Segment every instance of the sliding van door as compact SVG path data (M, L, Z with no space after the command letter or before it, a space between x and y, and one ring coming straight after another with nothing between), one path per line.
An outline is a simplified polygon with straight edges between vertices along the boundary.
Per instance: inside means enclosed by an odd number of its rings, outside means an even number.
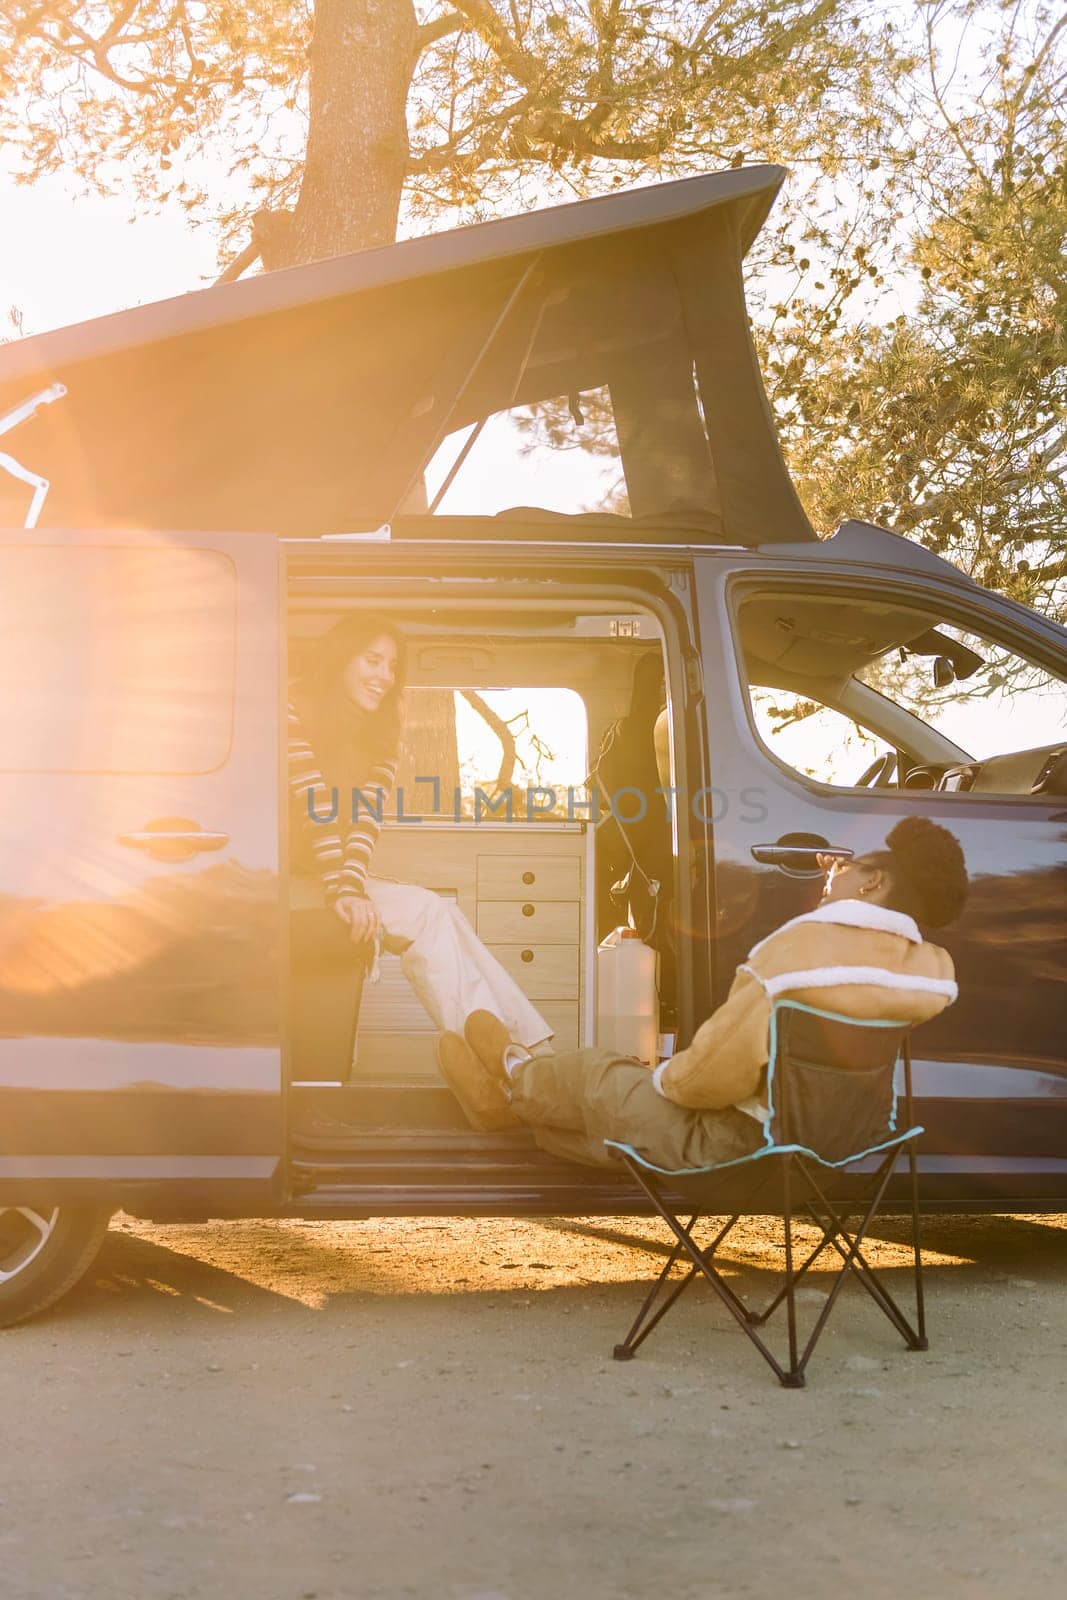
M19 534L0 538L0 1197L10 1204L31 1184L35 1193L200 1196L214 1208L269 1196L281 1148L277 771L279 758L275 540L256 536Z

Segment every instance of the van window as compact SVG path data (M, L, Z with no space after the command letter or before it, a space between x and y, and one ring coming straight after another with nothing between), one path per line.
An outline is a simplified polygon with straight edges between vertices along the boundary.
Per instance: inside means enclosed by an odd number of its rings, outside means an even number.
M800 774L823 783L848 787L864 784L936 788L951 794L977 788L986 793L1028 794L1042 767L1040 752L1067 740L1067 683L990 636L975 634L932 610L921 609L882 590L867 602L844 596L801 593L760 596L746 602L739 613L754 724L766 748ZM952 774L982 767L981 774L958 783Z
M601 250L581 260L569 254L554 263L546 258L525 295L520 294L467 374L442 424L436 456L401 508L405 513L492 514L527 506L564 514L591 512L648 518L666 510L696 510L719 526L720 502L704 412L703 377L698 381L693 340L675 259L650 251L640 239L621 240L606 259ZM428 416L440 396L424 395L418 413Z
M427 503L441 514L490 515L524 505L559 512L603 511L630 514L613 406L607 386L598 389L495 413L482 424L475 424L445 437L429 464L425 477Z
M752 707L757 730L765 745L781 760L801 775L829 785L853 786L858 775L892 747L852 719L817 700L785 690L773 690L754 686L751 691Z
M232 733L236 591L233 564L219 552L187 549L21 545L0 549L0 768L28 772L194 773L212 771L225 760Z
M586 780L589 764L587 715L582 696L572 689L553 686L458 690L408 686L405 747L397 782L404 787L404 807L406 814L493 818L489 804L510 790L514 819L525 819L527 790L536 787L546 792L535 801L534 819L567 818L571 795L575 806L587 798Z
M857 673L857 680L875 689L966 750L978 762L1067 739L1067 684L1001 644L931 618L943 643L942 658L950 666L961 650L973 653L974 661L959 656L963 670L939 685L932 657L894 651ZM942 666L942 676L948 678L948 670Z

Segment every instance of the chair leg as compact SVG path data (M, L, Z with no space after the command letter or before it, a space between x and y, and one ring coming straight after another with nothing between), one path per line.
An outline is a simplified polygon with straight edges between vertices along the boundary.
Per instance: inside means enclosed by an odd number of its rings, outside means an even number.
M908 1143L907 1152L909 1172L914 1262L914 1281L917 1328L917 1344L913 1347L924 1351L929 1348L926 1332L924 1291L918 1199L917 1138L913 1137ZM915 1125L911 1048L909 1037L904 1037L901 1054L903 1069L905 1107L908 1127L912 1129Z
M696 1268L692 1267L646 1325L646 1319L661 1290L682 1253L682 1245L676 1241L663 1268L654 1282L624 1340L613 1348L613 1358L617 1360L628 1360L633 1358L635 1351L683 1292L696 1275ZM687 1236L691 1236L692 1230L699 1217L700 1212L694 1212L684 1230Z
M810 1173L805 1174L831 1220L831 1226L827 1234L828 1241L842 1258L843 1265L812 1332L802 1364L806 1361L831 1311L849 1272L854 1273L883 1312L901 1334L909 1348L919 1349L918 1336L889 1292L862 1255L862 1244L879 1207L897 1158L897 1152L892 1152L877 1173L872 1197L854 1236L847 1232L841 1219L818 1183ZM848 1250L842 1246L841 1239L848 1241ZM821 1226L827 1231L826 1224L818 1217Z
M804 1175L819 1194L830 1215L829 1222L822 1216L810 1200L806 1201L806 1208L821 1231L820 1237L803 1262L792 1274L793 1290L828 1245L833 1246L840 1257L845 1255L835 1241L835 1234L847 1240L851 1239L846 1226L852 1214L851 1209L840 1214L835 1212L801 1161L796 1159ZM751 1313L751 1319L758 1325L766 1324L789 1294L789 1278L759 1313ZM857 1255L857 1268L867 1271L878 1282L876 1276L862 1255ZM888 1290L881 1290L889 1298Z
M788 1374L781 1379L783 1385L790 1387L802 1387L804 1383L803 1369L798 1366L798 1347L795 1298L796 1281L793 1268L792 1209L791 1179L793 1160L791 1156L785 1159L783 1174L783 1211L785 1258L785 1288L789 1359Z
M842 1270L851 1269L880 1309L901 1335L909 1349L917 1350L925 1347L894 1298L858 1248L850 1262L848 1247L855 1242L843 1223L837 1230L831 1225L826 1228L827 1241L840 1257L843 1264ZM817 1211L811 1206L812 1216L819 1225L825 1226ZM862 1234L857 1241L862 1244Z
M843 1266L840 1270L810 1333L799 1363L801 1373L803 1373L837 1301L854 1258L859 1243L876 1211L887 1183L892 1163L888 1163L881 1175L878 1186L854 1240L850 1240L850 1247Z
M670 1210L639 1167L624 1157L627 1166L653 1206L674 1235L679 1247L690 1259L693 1269L654 1320L658 1321L686 1286L698 1273L702 1275L729 1310L747 1336L784 1385L797 1388L803 1384L802 1373L798 1383L792 1380L772 1351L757 1333L746 1308L712 1264L713 1252L742 1212L731 1218L709 1250L701 1251L686 1228ZM618 1359L629 1359L625 1353Z
M824 1223L808 1202L807 1206L815 1221L822 1230L822 1236L816 1245L793 1275L794 1286L798 1285L826 1246L834 1229L834 1225ZM786 1298L788 1291L788 1281L786 1281L774 1296L760 1312L750 1313L750 1319L757 1327L766 1324ZM846 1221L849 1214L845 1213Z
M624 1341L613 1349L616 1360L632 1359L635 1352L698 1275L703 1276L785 1387L804 1388L807 1366L849 1274L854 1274L912 1349L927 1348L923 1325L914 1330L861 1251L871 1224L878 1211L900 1152L892 1151L876 1171L866 1206L853 1234L848 1227L852 1208L839 1213L803 1160L794 1155L784 1167L782 1200L785 1261L785 1285L763 1311L751 1312L717 1270L712 1259L720 1244L749 1206L729 1218L708 1248L702 1250L692 1235L700 1214L695 1212L684 1225L668 1206L641 1168L623 1157L633 1177L673 1235L676 1243ZM797 1284L828 1243L843 1262L802 1350L799 1346L795 1298ZM805 1202L822 1235L814 1249L807 1253L798 1267L795 1262L793 1180L799 1171L822 1207L822 1214L809 1199ZM783 1366L757 1331L785 1299L788 1329L788 1366ZM690 1268L663 1299L661 1294L673 1269L683 1256L689 1258ZM921 1259L918 1246L916 1207L913 1203L916 1249L916 1281L921 1287Z
M926 1331L923 1272L921 1246L920 1221L918 1202L917 1155L914 1139L908 1144L907 1155L909 1169L914 1269L914 1289L916 1306L917 1342L911 1347L925 1351L930 1347Z
M613 1359L628 1360L633 1358L635 1352L698 1275L701 1269L692 1264L685 1276L677 1282L669 1295L650 1317L648 1315L673 1267L682 1254L683 1246L677 1241L665 1266L653 1285L624 1341L613 1348ZM710 1245L699 1253L709 1262L720 1244L738 1220L735 1214L722 1227ZM701 1214L697 1212L693 1214L683 1231L691 1240L693 1227Z

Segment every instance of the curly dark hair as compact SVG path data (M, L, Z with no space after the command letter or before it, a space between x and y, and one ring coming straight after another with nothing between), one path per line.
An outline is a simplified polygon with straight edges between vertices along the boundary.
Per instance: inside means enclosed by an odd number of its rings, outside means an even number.
M891 879L891 905L934 929L951 923L962 910L967 897L969 882L963 851L956 837L945 828L924 817L914 816L900 820L887 837L885 850L868 859L887 870Z

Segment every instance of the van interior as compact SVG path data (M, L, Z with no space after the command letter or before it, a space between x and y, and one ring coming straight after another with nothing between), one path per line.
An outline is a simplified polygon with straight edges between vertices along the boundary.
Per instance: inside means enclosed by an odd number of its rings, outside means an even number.
M661 1034L674 1031L678 1003L668 913L677 854L677 823L671 798L653 791L670 787L675 743L671 728L672 693L662 627L653 614L591 596L561 602L558 594L507 599L458 599L446 605L408 595L360 600L357 588L295 578L289 591L288 678L298 681L302 662L327 630L360 606L396 623L407 646L406 725L396 791L387 803L370 870L373 875L422 886L457 902L476 932L551 1025L557 1050L596 1044L596 946L612 929L647 913L647 904L630 905L637 881L661 878L656 926L647 938L658 950L656 1006ZM357 1132L375 1126L466 1129L466 1121L435 1066L435 1027L405 981L398 955L384 947L372 972L325 899L321 880L289 839L289 1055L290 1121L295 1144L317 1142L303 1130L327 1118L350 1123ZM597 757L605 743L613 748L601 774ZM610 807L621 777L631 790Z

